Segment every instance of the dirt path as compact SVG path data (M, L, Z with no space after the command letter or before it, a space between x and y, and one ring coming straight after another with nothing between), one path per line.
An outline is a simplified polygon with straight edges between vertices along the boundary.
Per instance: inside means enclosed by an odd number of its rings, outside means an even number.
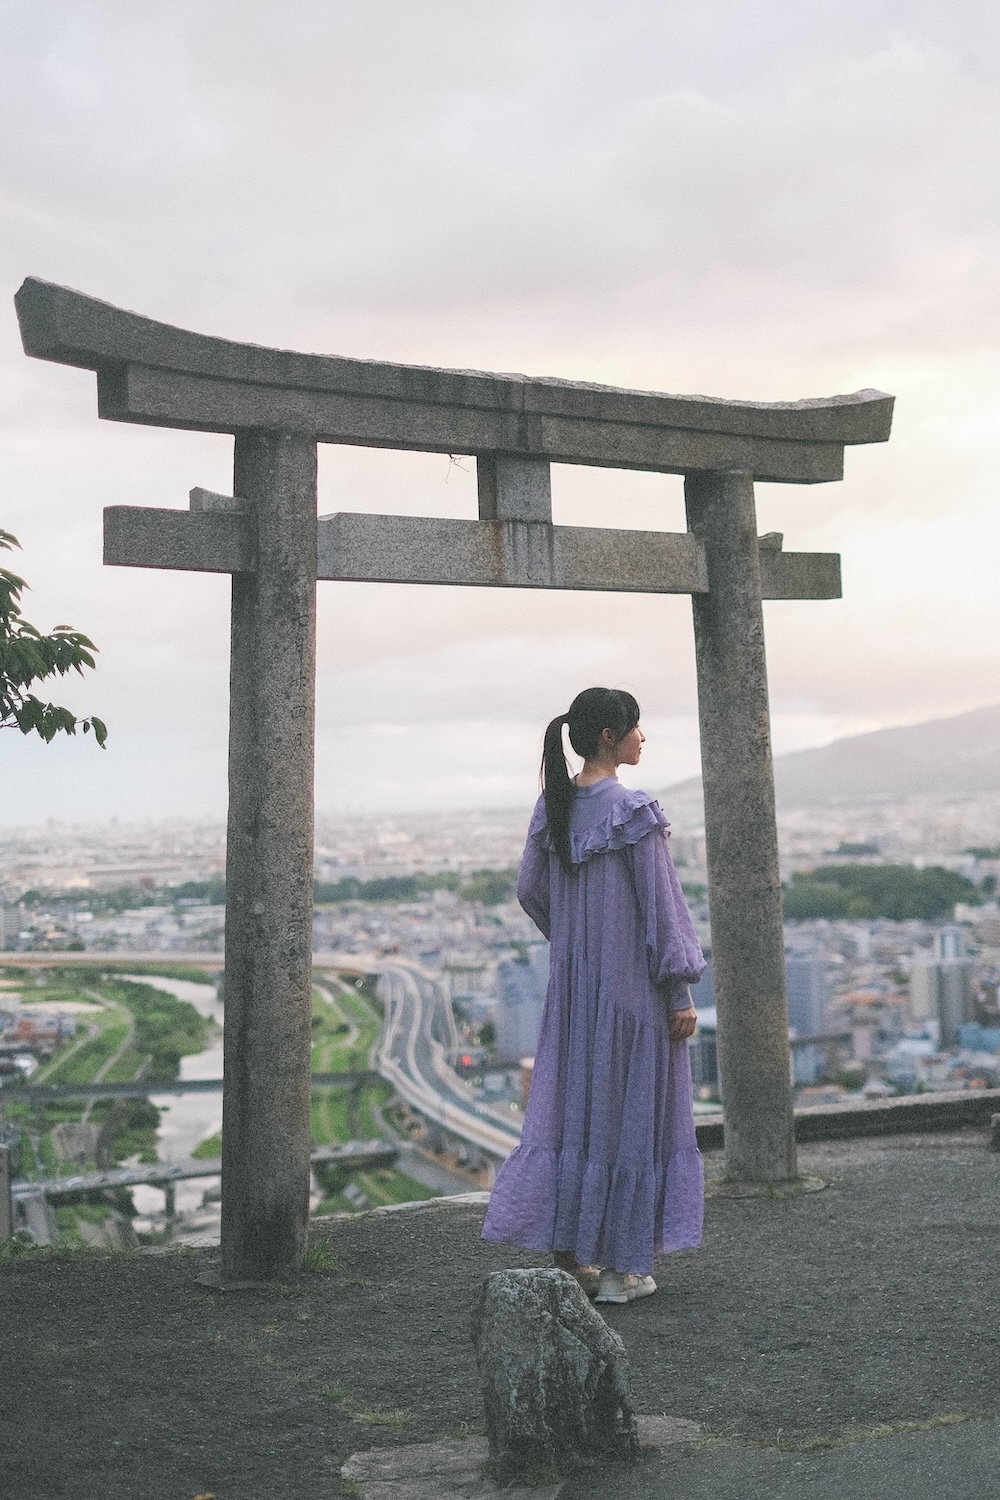
M39 1084L48 1082L52 1075L69 1059L84 1046L99 1035L102 1028L95 1022L86 1022L87 1030L86 1034L77 1038L68 1049L38 1070L30 1081L34 1084Z
M91 991L83 991L89 998L104 1004L106 1008L119 1012L127 1018L127 1030L118 1048L95 1072L92 1082L97 1083L102 1082L110 1071L134 1043L136 1031L134 1014L126 1007ZM81 1124L88 1122L96 1100L89 1100L86 1105L81 1118Z

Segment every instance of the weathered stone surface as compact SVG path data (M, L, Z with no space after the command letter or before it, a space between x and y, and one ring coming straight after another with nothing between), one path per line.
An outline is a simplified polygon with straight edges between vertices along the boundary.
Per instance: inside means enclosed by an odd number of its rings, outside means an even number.
M493 453L482 453L477 456L478 507L480 520L500 521L552 522L551 465L548 460Z
M563 1487L562 1483L528 1487L503 1485L502 1489L484 1472L489 1453L485 1439L473 1437L462 1439L444 1439L430 1443L407 1445L391 1449L375 1449L353 1454L342 1467L342 1476L358 1488L362 1500L491 1500L502 1496L504 1500L556 1500Z
M236 442L234 494L246 498L247 517L208 512L189 514L189 521L246 523L258 561L255 572L233 575L230 699L229 808L226 879L224 1080L222 1150L222 1269L226 1281L269 1279L300 1269L306 1249L310 1176L310 1080L312 972L313 819L315 690L316 446L293 434L242 433Z
M204 508L185 511L153 507L111 506L104 509L104 560L105 565L229 573L234 574L252 572L255 567L255 555L248 517L238 512Z
M705 544L710 592L692 596L696 653L714 975L719 1018L719 1066L726 1105L725 1149L730 1176L748 1182L793 1180L796 1170L784 964L784 944L761 592L761 569L752 478L746 473L687 476L685 492L689 529ZM784 555L768 545L764 554L773 562Z
M470 1437L362 1451L351 1455L341 1468L341 1475L360 1491L360 1500L491 1500L502 1496L504 1500L558 1500L566 1481L530 1486L498 1484L488 1474L489 1449L485 1438ZM637 1417L639 1444L644 1449L665 1449L689 1443L698 1437L701 1425L688 1419L657 1415Z
M666 1415L640 1415L637 1420L639 1443L642 1448L655 1448L659 1449L690 1442L697 1438L701 1431L701 1424L689 1419L670 1417Z
M507 453L542 460L668 471L746 469L760 479L813 484L841 478L844 445L888 439L893 398L874 391L794 403L756 403L638 391L518 375L435 369L273 350L192 333L120 309L71 290L29 277L15 297L24 347L33 356L97 371L100 415L115 420L215 431L279 427L322 441L494 456Z
M319 577L368 581L456 584L466 586L548 588L666 593L689 592L705 588L707 580L703 556L697 541L684 533L648 532L561 526L526 520L469 521L457 519L337 513L319 519L318 564Z
M839 599L842 595L840 555L835 553L801 553L761 548L760 556L761 598L766 600Z
M317 577L324 580L442 584L655 593L699 593L708 590L705 548L692 534L562 526L523 520L482 521L345 512L319 517L317 535ZM189 511L127 506L106 507L104 561L109 565L234 573L255 571L256 562L249 517L232 498L194 491L199 498ZM840 597L840 562L838 554L761 552L762 596L777 599L824 599Z
M527 1269L494 1273L483 1282L473 1313L472 1330L491 1457L502 1478L549 1466L559 1469L587 1459L635 1460L638 1450L636 1419L632 1406L624 1345L591 1305L573 1277L560 1270Z

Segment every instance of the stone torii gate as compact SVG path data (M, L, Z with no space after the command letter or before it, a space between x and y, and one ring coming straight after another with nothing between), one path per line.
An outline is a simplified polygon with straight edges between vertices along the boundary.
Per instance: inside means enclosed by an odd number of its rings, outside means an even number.
M29 278L15 297L26 354L97 372L99 416L119 421L235 435L233 496L192 489L189 511L119 506L105 510L106 564L231 573L233 577L226 930L222 1244L224 1279L280 1277L303 1264L308 1225L316 579L691 594L693 604L711 913L728 1170L738 1181L784 1181L795 1176L781 903L761 600L840 598L839 555L783 552L781 535L757 536L753 481L815 484L842 478L844 446L888 439L893 399L877 391L794 403L754 403L665 395L548 379L426 368L279 351L202 336L132 314L70 290ZM316 455L319 442L476 456L479 521L342 513L317 518ZM684 474L688 531L678 534L552 525L549 470L552 462Z

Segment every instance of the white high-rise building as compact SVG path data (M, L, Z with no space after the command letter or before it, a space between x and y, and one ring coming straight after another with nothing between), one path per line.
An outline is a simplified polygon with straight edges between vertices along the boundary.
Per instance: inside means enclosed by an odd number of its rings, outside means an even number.
M915 960L911 968L909 989L911 1014L914 1020L937 1019L939 987L938 965L935 960Z
M544 941L528 946L523 956L502 961L497 968L498 1000L496 1014L498 1052L508 1058L534 1056L546 995L549 966L549 944Z
M22 906L0 901L0 950L15 948L19 932L22 930L24 919Z
M910 1008L914 1020L936 1020L940 1026L939 1036L941 1048L957 1046L957 1027L975 1018L975 1002L974 987L975 961L964 956L914 961L910 977Z
M789 1024L798 1037L818 1035L823 1032L828 995L826 957L820 952L810 953L786 953L785 965L789 1020Z

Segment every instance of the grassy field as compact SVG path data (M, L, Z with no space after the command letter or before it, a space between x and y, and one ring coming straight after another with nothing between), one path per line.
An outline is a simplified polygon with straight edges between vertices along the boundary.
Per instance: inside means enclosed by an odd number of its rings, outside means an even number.
M347 982L326 975L313 991L313 1023L312 1072L325 1073L369 1070L371 1049L381 1033L381 1016L369 997ZM375 1111L391 1102L392 1088L381 1080L358 1087L345 1086L314 1089L311 1098L311 1132L314 1145L322 1146L383 1137L385 1130ZM343 1195L352 1185L373 1206L424 1199L435 1195L403 1172L387 1169L348 1175L336 1168L319 1168L325 1196L315 1211L324 1213L358 1210L357 1200ZM217 1134L204 1140L192 1154L199 1159L217 1159L221 1154L221 1137Z
M314 992L312 1069L317 1073L369 1070L372 1048L381 1033L382 1019L370 998L351 984L328 977ZM392 1086L381 1080L364 1086L314 1089L311 1104L312 1137L316 1146L379 1138L386 1133L376 1111L392 1100ZM386 1169L347 1176L335 1171L321 1174L325 1196L315 1212L322 1213L357 1211L358 1203L343 1193L353 1185L374 1206L428 1198L436 1195L401 1171Z
M160 1035L176 1018L162 1015L157 997L109 972L106 979L63 970L37 996L46 1001L105 1001L105 1008L80 1018L76 1036L68 1040L53 1059L34 1074L34 1083L88 1084L124 1042L130 1024L122 1008L131 1009L137 1023L137 1035L105 1075L108 1082L129 1082L148 1070L153 1051L169 1050L175 1034ZM369 1071L372 1049L381 1032L382 1018L368 990L326 975L313 992L312 1071L318 1073ZM317 1146L383 1137L386 1131L376 1112L393 1098L390 1085L381 1080L360 1086L314 1089L311 1102L312 1138ZM50 1133L54 1124L81 1120L85 1105L61 1100L38 1112L32 1106L11 1104L6 1113L21 1126L21 1174L31 1180L60 1170ZM356 1211L357 1200L343 1195L352 1185L373 1206L436 1196L405 1173L387 1169L347 1176L327 1173L324 1198L317 1212ZM93 1106L89 1117L99 1125L115 1107L115 1156L137 1153L144 1159L155 1160L156 1110L140 1101L132 1101L129 1110L103 1102ZM109 1210L86 1204L58 1210L61 1236L66 1243L81 1242L74 1215L94 1224ZM218 1134L201 1143L193 1154L200 1159L214 1159L222 1153ZM163 976L205 981L211 976L180 967ZM193 1030L174 1045L189 1051L195 1040Z
M63 1061L55 1060L42 1077L40 1069L36 1079L47 1084L73 1085L90 1083L103 1064L113 1056L126 1038L130 1022L117 1010L110 1009L90 1019L100 1024L99 1034L71 1052Z
M112 974L105 978L64 968L29 998L57 1007L62 1003L82 1002L93 1008L79 1016L75 1036L68 1038L49 1062L37 1069L31 1081L36 1084L76 1085L92 1083L134 1030L132 1042L103 1074L108 1082L131 1082L155 1064L160 1077L176 1076L181 1055L205 1046L210 1029L194 1008L146 985L131 984ZM136 1155L143 1161L155 1161L159 1112L145 1100L100 1101L88 1107L84 1101L63 1100L42 1104L12 1102L6 1106L0 1090L0 1111L20 1128L18 1174L30 1181L80 1171L81 1162L61 1162L54 1144L53 1127L87 1120L101 1128L113 1161ZM85 1203L60 1207L57 1214L61 1243L82 1244L78 1221L96 1226L111 1216L111 1204Z

